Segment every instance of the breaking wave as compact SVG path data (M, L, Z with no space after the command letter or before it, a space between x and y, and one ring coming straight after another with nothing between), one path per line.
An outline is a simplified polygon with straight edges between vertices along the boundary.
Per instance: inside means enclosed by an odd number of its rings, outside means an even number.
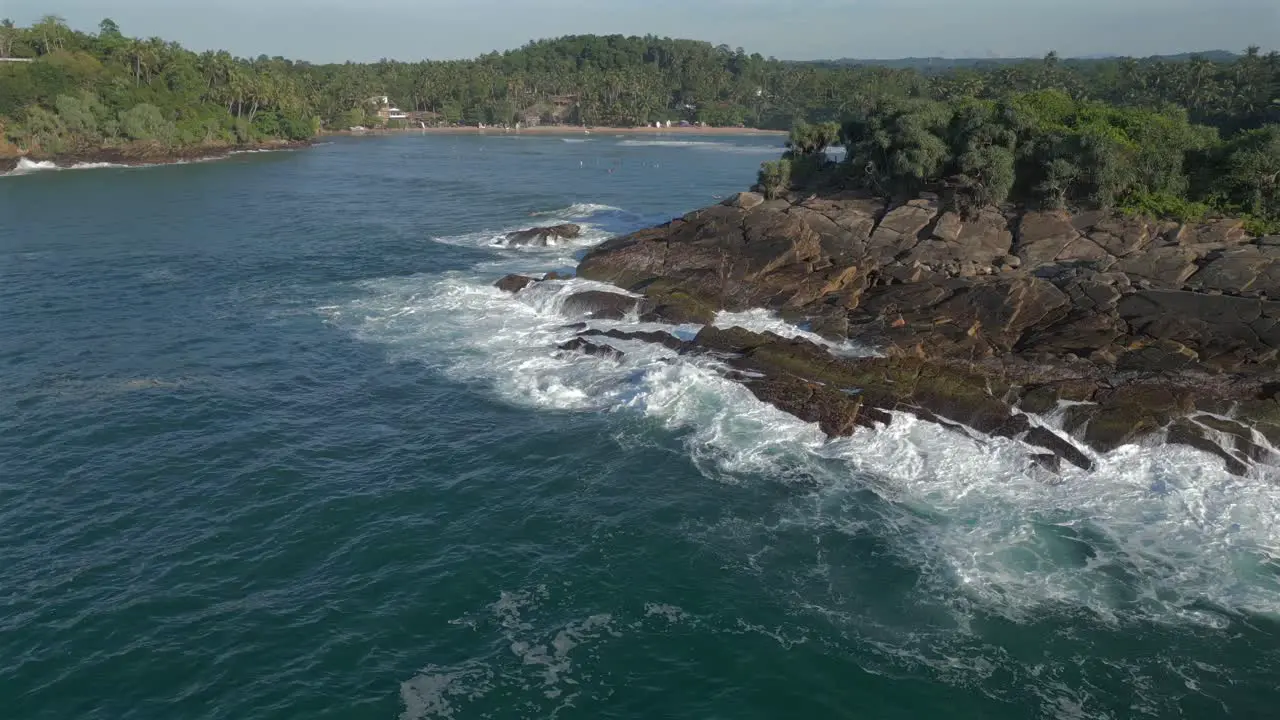
M1092 473L1069 468L1057 477L1035 468L1028 446L1002 437L977 439L899 414L890 426L831 441L816 427L757 400L744 386L721 377L713 360L683 356L654 344L608 340L624 354L621 359L595 357L554 349L577 333L569 324L583 319L561 313L563 297L595 285L582 280L549 281L512 297L488 285L494 278L453 273L372 281L363 285L363 299L329 312L331 321L403 358L419 360L460 381L485 383L509 402L535 407L647 416L684 435L687 451L706 477L738 484L760 476L806 487L818 506L839 505L842 496L870 490L884 502L876 522L892 535L898 554L924 566L937 589L960 595L1012 618L1028 617L1046 607L1085 606L1103 618L1135 617L1218 626L1239 612L1280 614L1280 476L1244 479L1228 475L1220 461L1188 447L1129 445L1101 458ZM759 311L718 316L716 323L813 338L812 334ZM826 514L805 517L804 505L793 522L830 524L852 533L868 519ZM586 320L590 328L665 329L689 337L697 328ZM925 527L909 520L922 514L933 520Z
M20 158L17 163L14 169L4 174L10 176L24 175L36 172L55 170L61 169L56 164L50 161L32 161L26 158Z
M730 485L779 484L790 492L768 527L758 518L730 517L722 524L689 529L692 539L726 555L726 565L765 576L794 614L845 625L878 653L887 671L924 664L944 676L992 673L987 657L974 658L972 627L982 617L1031 624L1056 616L1086 613L1106 626L1135 622L1221 629L1252 616L1280 617L1280 471L1261 467L1251 479L1231 476L1218 459L1191 448L1148 442L1096 456L1092 472L1068 466L1054 475L1032 461L1034 450L1013 439L970 436L896 412L892 424L831 440L816 427L758 400L743 385L723 378L715 358L689 356L645 342L596 338L623 353L610 358L556 349L582 328L663 331L688 340L700 327L589 319L566 313L564 299L576 292L606 287L579 279L545 281L512 296L490 285L503 272L529 271L529 257L495 248L496 258L471 270L359 282L356 300L320 309L330 323L385 349L393 359L417 361L458 382L481 385L511 404L562 411L602 413L610 422L667 428L705 479ZM545 629L540 637L518 619L518 611L539 601L534 596L506 595L491 609L505 629L516 670L491 658L427 669L401 686L406 720L446 717L513 684L538 697L537 712L545 716L583 692L576 650L627 629L606 613ZM941 614L940 629L878 639L838 593L839 574L861 565L858 558L832 560L833 551L874 536L877 552L919 577L902 590L903 602ZM834 343L761 309L717 315L714 324L802 337L850 355L870 354L853 343ZM580 204L545 214L564 219L627 215L616 207ZM1042 679L1024 676L1049 706L1072 701ZM689 622L682 610L658 603L644 621ZM1022 665L996 658L1020 674Z
M825 347L835 354L850 357L872 356L880 354L872 349L848 340L835 342L813 332L808 328L795 325L780 318L767 309L754 309L743 312L719 312L712 324L719 328L738 327L758 333L770 332L783 337L794 338L801 338Z
M668 218L647 218L613 206L589 203L576 203L565 208L532 212L525 221L517 222L498 228L454 235L433 237L434 241L445 244L472 247L503 247L508 250L521 253L554 251L555 248L581 248L595 245L609 238L655 222L662 222ZM508 233L537 226L569 222L581 225L582 231L580 237L550 241L549 247L505 247L504 240ZM528 267L520 267L517 271L529 271Z
M619 146L636 147L684 147L696 149L734 153L757 154L779 154L785 149L781 146L749 145L736 144L717 141L693 140L638 140L630 139L619 142Z
M838 439L755 398L747 388L722 376L716 358L685 355L645 342L596 338L623 353L612 358L556 349L581 329L663 330L688 340L700 327L589 319L566 313L564 300L575 292L606 287L580 279L544 281L512 296L490 285L502 272L529 271L528 257L497 249L495 259L472 270L379 279L358 283L356 299L320 310L332 324L385 349L394 360L414 360L458 382L483 385L507 402L534 408L599 413L616 423L664 426L707 480L733 485L778 484L789 490L777 516L766 527L758 517L728 517L723 524L687 529L692 540L725 555L725 564L761 576L795 615L845 625L889 672L924 664L944 676L987 677L998 662L1017 675L1023 666L975 648L971 626L990 616L1021 624L1085 612L1106 626L1135 622L1221 629L1254 615L1280 617L1280 471L1260 468L1252 479L1231 476L1219 460L1192 448L1148 442L1096 457L1092 472L1068 466L1058 475L1040 468L1031 457L1036 450L1012 439L970 436L899 413L889 425ZM459 664L428 668L401 686L405 720L446 719L515 687L541 717L553 714L589 687L579 659L608 638L639 626L616 620L617 607L538 629L520 615L546 598L537 590L502 596L489 610L511 658L476 658ZM887 639L848 606L838 587L860 558L833 559L833 552L875 537L877 558L890 558L918 578L901 589L901 601L941 617L939 629L902 631ZM812 339L847 355L869 354L865 347L831 342L762 310L719 314L713 323ZM619 208L582 204L546 213L564 219L624 214ZM682 610L657 603L638 622L693 622ZM1023 676L1050 708L1072 700L1041 678Z
M222 160L235 155L286 152L292 152L294 148L259 148L255 149L234 150L224 154L154 163L136 163L132 164L105 162L81 162L66 166L61 166L52 161L33 161L27 158L20 158L12 171L0 174L0 176L18 176L50 171L105 169L139 169L170 165L181 165Z

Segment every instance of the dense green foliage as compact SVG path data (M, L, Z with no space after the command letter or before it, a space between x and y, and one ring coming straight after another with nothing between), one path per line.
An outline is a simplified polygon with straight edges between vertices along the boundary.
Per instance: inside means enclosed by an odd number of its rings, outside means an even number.
M171 146L247 143L265 139L305 139L315 135L314 103L290 63L281 60L243 61L224 53L195 54L157 38L142 40L125 37L113 21L104 19L96 35L72 31L56 17L48 17L29 28L19 28L9 21L0 22L0 57L30 58L32 62L0 62L0 130L8 141L24 149L50 155L137 143Z
M0 62L0 152L7 141L26 151L53 154L140 143L169 147L309 138L322 129L379 123L373 98L385 96L423 122L438 123L635 125L664 120L793 129L786 157L762 167L761 184L772 195L820 174L892 195L944 182L962 204L1015 200L1049 206L1123 207L1134 211L1189 217L1212 211L1244 212L1262 227L1280 222L1277 185L1280 157L1280 54L1251 50L1232 58L1061 60L1052 52L1040 61L886 66L783 62L708 43L652 37L574 36L533 42L519 49L466 61L318 65L262 56L250 61L222 52L193 53L174 43L126 37L114 22L104 19L96 33L78 32L53 15L27 28L0 22L0 58L23 58L31 62ZM847 158L833 174L826 147L845 144Z
M1233 134L1280 120L1280 56L1251 51L1227 62L1193 55L1183 60L1060 60L1052 53L1040 61L968 64L885 66L783 62L708 43L652 37L574 36L533 42L521 48L468 61L318 65L275 58L240 59L223 52L194 53L157 38L144 40L126 37L115 23L105 19L96 33L77 32L52 15L28 28L0 24L0 58L32 58L32 63L0 63L0 130L19 145L54 151L133 140L187 144L307 137L319 127L341 128L377 122L368 100L379 95L428 122L506 124L519 121L604 125L632 125L664 120L785 128L800 120L816 123L838 121L893 101L904 106L914 101L1001 101L1012 94L1058 88L1074 101L1102 101L1118 106L1157 109L1171 104L1185 109L1190 120ZM996 186L1006 163L993 157L990 138L974 137L966 167ZM899 161L929 164L938 147L900 148ZM913 113L897 120L910 123L924 119Z
M1009 95L1000 101L972 99L949 103L920 99L885 99L852 115L839 132L847 157L839 164L819 159L820 181L864 188L886 196L910 195L925 190L941 190L959 210L1009 201L1047 208L1117 208L1156 216L1192 219L1214 212L1244 215L1257 230L1280 228L1280 125L1272 124L1222 137L1218 128L1191 123L1186 109L1169 105L1156 110L1075 99L1063 90L1051 89ZM794 130L784 162L790 162L790 180L802 184L813 180L813 167L798 173L797 159L821 153L826 134L801 123ZM761 168L761 186L779 175L773 165Z

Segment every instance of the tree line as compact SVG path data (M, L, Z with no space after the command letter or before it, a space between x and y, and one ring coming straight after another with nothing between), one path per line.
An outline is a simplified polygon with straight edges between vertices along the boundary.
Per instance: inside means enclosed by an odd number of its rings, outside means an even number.
M276 57L236 58L225 52L194 53L161 38L128 38L114 22L105 19L94 34L75 30L53 15L28 27L0 23L0 58L33 59L32 63L0 63L0 118L4 118L6 135L22 144L56 145L114 137L188 143L302 136L319 127L340 128L375 122L367 99L384 95L401 108L422 113L434 123L509 124L523 120L593 125L636 125L661 120L686 120L716 126L743 125L784 130L799 120L814 122L839 120L884 98L956 101L965 98L996 100L1009 95L1057 87L1075 99L1149 108L1170 104L1185 108L1193 121L1232 131L1259 127L1280 118L1280 57L1253 49L1228 63L1194 55L1184 60L1060 60L1053 52L1040 61L953 67L939 72L906 67L784 62L721 45L656 37L574 36L532 42L518 49L463 61L314 64ZM136 114L147 121L125 123L121 115L145 104Z
M998 101L970 98L947 103L924 99L884 99L854 113L843 123L799 124L793 128L784 158L763 164L758 181L768 195L777 196L797 185L864 189L885 197L910 197L924 191L938 192L952 208L961 212L1008 202L1048 209L1111 209L1188 221L1216 214L1241 216L1255 233L1280 232L1280 123L1227 132L1210 125L1192 123L1188 109L1168 104L1155 109L1078 99L1057 88L1011 94ZM846 156L837 163L825 151L842 144Z
M1023 201L1049 205L1137 207L1186 215L1208 208L1235 209L1260 219L1275 218L1276 123L1280 121L1280 54L1250 48L1241 56L1089 60L1063 60L1053 52L1035 61L884 65L785 62L721 45L659 37L567 36L463 61L315 64L276 57L238 58L226 52L194 52L160 38L130 38L109 18L93 32L76 31L54 15L25 28L0 21L0 151L54 154L137 143L177 147L309 138L322 130L382 123L369 99L382 96L430 124L508 124L530 122L623 127L667 120L780 129L795 127L790 159L767 167L762 179L777 187L782 173L801 176L822 165L813 148L842 143L848 147L843 179L891 194L946 180L974 202Z

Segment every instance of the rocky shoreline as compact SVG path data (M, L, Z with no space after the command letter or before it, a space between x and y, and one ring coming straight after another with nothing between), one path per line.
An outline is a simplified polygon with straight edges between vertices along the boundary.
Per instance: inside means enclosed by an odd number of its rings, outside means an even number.
M929 193L899 204L861 193L797 194L772 201L750 191L661 225L610 240L588 252L577 268L580 278L614 284L628 294L593 291L569 298L578 313L599 318L638 313L641 320L705 325L692 341L661 333L585 330L565 349L604 355L619 353L609 339L658 342L683 353L711 353L756 396L837 436L891 421L892 413L909 413L971 435L1016 438L1032 448L1034 460L1055 469L1064 462L1088 469L1100 454L1149 438L1193 446L1220 458L1230 472L1245 476L1253 465L1280 463L1273 447L1280 445L1280 237L1253 237L1232 218L1185 225L1105 212L1072 213L989 207L963 215L947 209L947 201ZM875 350L874 356L848 358L814 342L710 325L717 312L764 307L831 340L851 340ZM502 286L517 291L535 281L506 279Z
M38 153L0 157L0 175L14 170L22 160L38 163L49 162L60 168L89 164L108 164L126 166L156 165L224 158L236 153L269 150L288 150L305 148L313 145L313 141L275 141L271 142L229 145L203 145L175 148L146 144L119 147L88 149L51 155Z

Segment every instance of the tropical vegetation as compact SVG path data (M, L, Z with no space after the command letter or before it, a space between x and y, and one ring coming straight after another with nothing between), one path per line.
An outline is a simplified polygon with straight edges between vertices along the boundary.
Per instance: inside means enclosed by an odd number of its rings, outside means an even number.
M1191 123L1187 109L1167 104L1156 109L1117 106L1097 101L1078 100L1059 88L1012 94L1000 100L965 99L948 103L924 99L882 99L854 113L842 126L798 124L792 131L785 157L762 165L758 182L767 196L778 196L794 185L822 184L864 189L888 198L938 190L959 211L1010 201L1042 208L1118 209L1155 216L1191 220L1216 212L1244 216L1255 231L1280 231L1280 123L1226 133L1213 126ZM827 148L842 144L846 155L839 163L828 157Z
M129 37L109 18L91 33L73 29L56 16L48 16L27 28L0 21L0 152L52 155L135 145L169 148L307 139L322 131L388 123L375 99L384 97L422 124L557 124L627 126L666 121L793 130L788 156L762 169L762 182L775 193L818 172L885 193L902 193L945 181L967 202L1031 201L1048 206L1095 206L1184 215L1231 209L1268 223L1276 220L1280 147L1280 54L1251 48L1241 55L1191 55L1172 58L1071 60L1052 54L1028 61L906 61L890 64L785 62L710 43L654 37L568 36L463 61L316 64L277 57L238 58L226 52L193 52L169 41ZM836 167L826 161L825 147L845 145L846 159Z

